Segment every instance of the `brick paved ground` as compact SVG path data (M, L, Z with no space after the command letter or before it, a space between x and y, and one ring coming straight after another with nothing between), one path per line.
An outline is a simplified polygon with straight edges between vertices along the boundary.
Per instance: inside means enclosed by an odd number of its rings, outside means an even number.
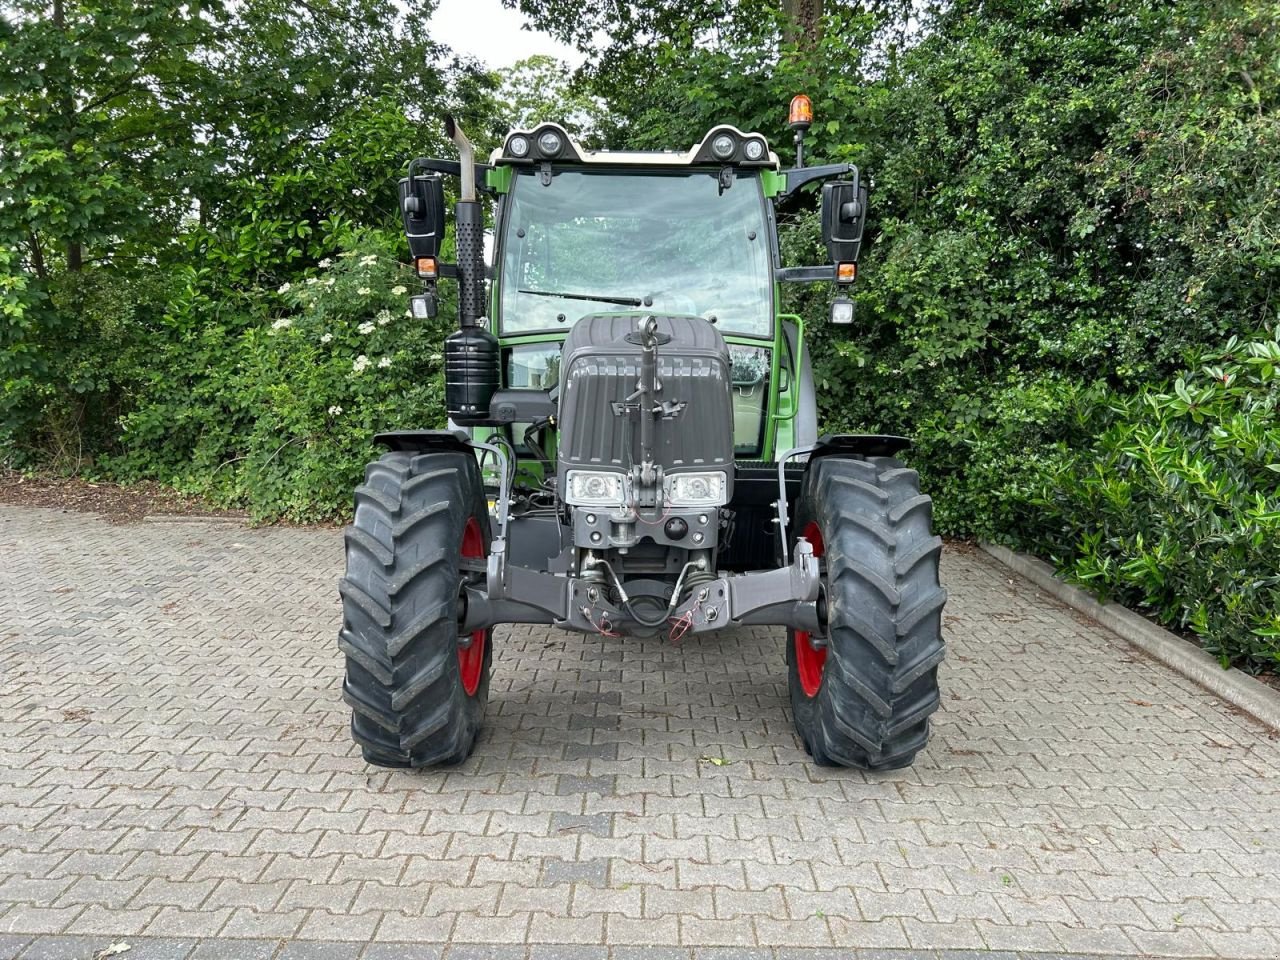
M911 771L884 776L812 768L790 730L780 632L745 630L673 646L664 640L612 641L528 628L500 631L487 729L471 761L447 772L391 773L364 766L348 738L335 639L341 542L337 532L187 523L109 526L90 516L0 506L0 957L84 958L122 938L134 946L124 957L440 957L601 957L735 957L748 948L896 948L1019 951L1277 958L1280 947L1280 745L1261 728L975 554L953 550L943 559L950 600L944 702L930 747ZM635 954L628 945L679 948Z

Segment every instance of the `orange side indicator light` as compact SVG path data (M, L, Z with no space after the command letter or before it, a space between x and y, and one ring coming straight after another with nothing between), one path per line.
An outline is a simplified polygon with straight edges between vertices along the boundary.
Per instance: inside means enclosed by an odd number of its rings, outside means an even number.
M839 262L836 268L836 282L843 284L852 283L856 278L857 270L857 266L856 262Z
M419 278L433 280L437 278L438 270L436 259L433 257L418 257L415 262L415 270Z

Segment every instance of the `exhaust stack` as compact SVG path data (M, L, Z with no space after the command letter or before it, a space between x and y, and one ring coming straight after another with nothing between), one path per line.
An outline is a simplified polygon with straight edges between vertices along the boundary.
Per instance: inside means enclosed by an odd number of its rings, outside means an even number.
M446 133L458 149L460 161L461 195L455 206L455 241L457 260L459 330L445 339L444 348L446 408L451 421L461 425L488 420L490 402L500 383L500 350L496 337L477 322L484 314L485 289L484 276L484 210L477 197L473 146L452 116L445 116Z
M450 115L445 120L446 132L457 148L460 156L461 196L455 207L455 241L458 265L459 303L459 327L464 328L475 327L479 318L484 315L484 217L482 204L477 200L473 146L460 127Z

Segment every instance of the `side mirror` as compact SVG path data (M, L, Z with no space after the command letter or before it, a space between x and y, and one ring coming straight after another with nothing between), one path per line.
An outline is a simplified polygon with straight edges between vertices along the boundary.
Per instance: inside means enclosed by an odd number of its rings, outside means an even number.
M848 181L835 181L824 184L822 194L822 235L832 261L837 264L858 262L867 210L868 191L859 181L855 172L855 179Z
M412 259L437 257L443 240L445 225L445 205L442 179L436 176L416 176L399 180L399 196L402 219Z

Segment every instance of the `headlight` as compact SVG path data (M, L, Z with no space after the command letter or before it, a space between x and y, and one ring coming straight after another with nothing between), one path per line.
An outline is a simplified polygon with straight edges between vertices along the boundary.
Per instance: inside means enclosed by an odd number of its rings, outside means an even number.
M599 471L571 470L567 474L567 489L564 496L565 501L573 505L586 506L612 506L625 504L624 476L620 473Z
M712 141L712 152L718 159L725 160L729 159L735 151L736 145L735 139L727 134L721 134Z
M765 145L761 140L751 139L745 142L744 152L747 159L751 161L759 161L764 157L765 149Z
M526 137L517 135L511 138L508 144L508 150L510 154L518 158L523 158L528 155L530 147L529 141Z
M563 145L561 137L553 131L545 131L538 139L538 145L541 152L544 156L553 157L559 153Z
M723 505L726 501L726 475L722 472L710 472L706 473L685 473L673 475L666 478L665 482L667 502L673 506L714 506Z
M434 296L427 294L423 294L411 297L410 302L411 306L410 309L415 319L430 319L436 316L437 305Z
M832 302L830 312L830 323L838 325L851 325L854 320L854 302L847 298L838 298Z

